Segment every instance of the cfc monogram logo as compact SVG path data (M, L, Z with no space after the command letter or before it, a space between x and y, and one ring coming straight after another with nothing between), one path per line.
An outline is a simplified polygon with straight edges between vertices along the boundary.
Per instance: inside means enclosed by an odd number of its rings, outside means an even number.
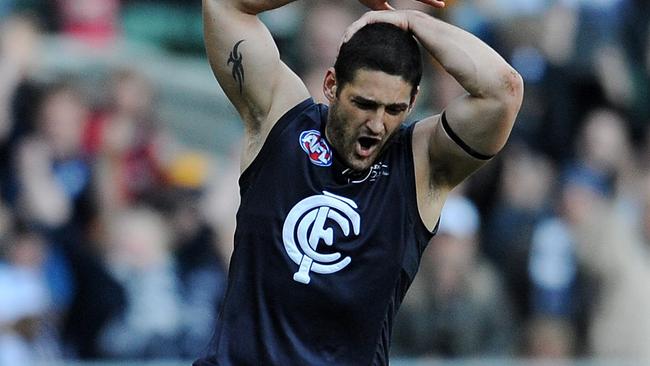
M346 267L352 261L349 256L342 258L341 253L320 253L316 251L321 241L328 246L334 245L334 233L332 227L326 227L326 222L330 220L337 224L343 234L347 237L353 233L358 236L360 232L360 215L354 210L358 208L354 201L328 192L322 192L324 194L307 197L296 204L291 210L285 220L283 227L283 240L285 249L290 258L300 267L293 277L295 281L306 284L310 283L310 272L322 274L329 274L334 273Z

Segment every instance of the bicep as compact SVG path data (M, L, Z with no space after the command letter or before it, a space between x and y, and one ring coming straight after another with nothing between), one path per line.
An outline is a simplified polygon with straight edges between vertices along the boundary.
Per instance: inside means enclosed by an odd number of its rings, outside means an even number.
M309 95L302 81L280 60L279 52L269 31L257 16L242 12L221 1L203 1L204 29L206 48L211 67L220 85L243 119L247 127L269 129L265 124L273 123L287 110Z
M443 121L443 115L438 115L422 121L429 125L427 129L429 132L426 137L427 144L426 153L430 169L429 179L431 186L444 187L451 189L460 183L489 160L489 156L475 156L476 151L472 150L468 151L469 145L463 145L464 141L460 140L458 134L457 136L447 123L447 129ZM444 115L448 114L445 110ZM448 121L448 117L444 116Z
M458 184L488 161L503 148L511 132L518 109L519 103L487 97L475 97L468 94L457 98L448 105L443 114L430 118L431 131L428 149L432 172L437 172L437 179L445 182L452 187Z
M445 110L446 119L448 123L447 134L453 134L467 146L481 155L492 156L499 152L506 142L512 128L516 114L516 110L509 108L507 104L495 98L485 98L475 97L468 94L457 98L450 103Z

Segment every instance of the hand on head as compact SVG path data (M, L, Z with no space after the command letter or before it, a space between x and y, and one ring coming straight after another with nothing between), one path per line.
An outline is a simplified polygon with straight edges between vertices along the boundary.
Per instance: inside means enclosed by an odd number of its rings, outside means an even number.
M360 18L351 24L346 30L343 36L342 43L346 43L358 31L366 25L377 23L390 23L402 29L409 30L408 11L392 10L386 10L384 11L371 11L366 13Z
M409 30L408 19L408 11L402 10L397 10L390 5L388 1L380 0L358 0L363 4L373 10L365 14L359 19L350 25L344 34L342 41L343 44L348 41L359 29L368 24L383 22L393 24L405 30ZM441 8L445 7L445 0L416 0L422 3L437 8Z

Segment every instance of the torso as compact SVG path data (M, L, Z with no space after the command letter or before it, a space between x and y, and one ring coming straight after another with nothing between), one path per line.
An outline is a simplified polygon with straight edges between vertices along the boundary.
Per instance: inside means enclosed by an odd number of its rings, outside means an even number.
M240 177L241 205L237 215L234 253L231 262L228 289L215 340L213 357L200 361L197 365L387 365L392 320L417 270L421 254L432 235L419 217L411 143L412 127L403 127L389 147L366 176L350 179L344 177L323 134L328 108L307 100L292 109L276 123L256 157Z

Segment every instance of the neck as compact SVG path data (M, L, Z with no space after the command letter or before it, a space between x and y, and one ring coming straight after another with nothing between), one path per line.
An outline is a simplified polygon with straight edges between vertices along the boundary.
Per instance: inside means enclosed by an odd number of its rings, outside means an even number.
M335 179L338 183L343 184L357 183L363 181L368 178L370 172L370 168L362 170L355 170L349 167L344 161L338 154L334 148L332 148L333 152L333 159L332 170Z

